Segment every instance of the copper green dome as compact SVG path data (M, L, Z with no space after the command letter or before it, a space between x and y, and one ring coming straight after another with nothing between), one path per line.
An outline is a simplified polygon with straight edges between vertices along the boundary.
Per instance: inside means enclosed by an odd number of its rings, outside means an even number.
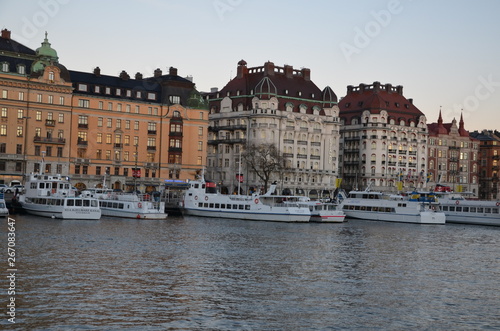
M51 60L55 62L59 61L58 60L57 52L52 48L47 38L47 32L45 32L45 38L43 42L42 41L42 46L36 49L36 56L45 60Z

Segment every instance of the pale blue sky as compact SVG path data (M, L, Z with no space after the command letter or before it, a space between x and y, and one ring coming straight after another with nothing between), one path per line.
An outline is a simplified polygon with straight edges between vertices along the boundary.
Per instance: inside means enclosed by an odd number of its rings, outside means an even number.
M291 65L295 68L310 67L312 80L322 89L328 84L340 98L346 94L346 86L377 82L403 85L405 97L414 99L414 104L427 115L428 122L435 122L441 105L444 121L449 122L463 110L467 130L500 129L500 18L500 1L492 0L463 1L399 0L348 1L344 0L183 0L119 0L42 0L34 1L0 0L0 26L12 30L13 38L33 49L39 47L47 30L52 47L57 50L60 62L70 69L90 72L98 65L103 74L118 75L123 69L132 76L138 71L149 77L158 66L166 73L170 66L176 67L180 76L192 75L199 91L207 91L212 87L222 88L235 74L238 60L245 59L250 67L263 65L268 59L278 66Z

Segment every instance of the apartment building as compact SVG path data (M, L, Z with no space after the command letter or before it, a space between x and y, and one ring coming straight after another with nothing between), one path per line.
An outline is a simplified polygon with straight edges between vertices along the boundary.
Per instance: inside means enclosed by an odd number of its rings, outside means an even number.
M272 179L278 182L280 191L283 192L313 196L327 196L334 190L337 177L339 133L339 110L337 104L337 97L330 86L320 90L311 79L311 72L309 68L295 69L289 65L279 67L268 61L263 66L247 67L246 61L242 60L238 63L236 77L231 80L220 91L215 89L208 94L210 108L207 165L207 177L220 183L223 188L229 192L237 192L239 172L245 180L241 184L247 190L261 188L263 183L243 164L238 163L240 152L250 144L270 143L275 145L286 158L286 170Z
M479 141L479 176L479 199L492 200L498 200L500 197L499 176L500 172L500 132L496 130L484 130L480 132L476 131L470 133L471 137Z

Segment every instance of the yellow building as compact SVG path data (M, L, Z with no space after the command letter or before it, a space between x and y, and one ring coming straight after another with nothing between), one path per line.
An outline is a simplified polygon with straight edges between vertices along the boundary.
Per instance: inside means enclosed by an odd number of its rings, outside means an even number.
M89 73L68 70L58 62L58 56L46 37L41 47L34 51L10 39L10 31L3 29L0 41L0 87L2 91L0 102L2 108L0 127L0 181L7 183L14 179L21 179L24 173L39 172L43 161L43 171L47 173L59 173L70 176L74 185L83 188L101 185L105 179L108 187L125 190L136 188L142 191L159 190L166 179L185 180L192 179L204 165L206 158L206 141L208 122L208 109L191 80L178 76L176 68L171 68L166 76L158 68L151 77L144 78L138 72L132 80L124 70L118 77L101 75L99 67Z

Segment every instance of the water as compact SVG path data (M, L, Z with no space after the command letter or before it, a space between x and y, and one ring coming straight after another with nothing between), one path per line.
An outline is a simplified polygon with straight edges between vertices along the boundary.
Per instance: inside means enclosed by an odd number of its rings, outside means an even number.
M98 221L55 220L20 215L15 217L17 265L16 324L11 325L3 313L0 328L51 330L121 330L126 329L149 330L251 330L296 330L361 329L408 330L443 329L484 330L500 329L500 261L499 228L457 225L415 225L352 220L342 224L297 224L210 219L194 217L174 217L161 221L105 219ZM6 262L7 230L4 222L1 231L2 251ZM0 298L3 308L8 303L7 290L8 282L4 280Z

